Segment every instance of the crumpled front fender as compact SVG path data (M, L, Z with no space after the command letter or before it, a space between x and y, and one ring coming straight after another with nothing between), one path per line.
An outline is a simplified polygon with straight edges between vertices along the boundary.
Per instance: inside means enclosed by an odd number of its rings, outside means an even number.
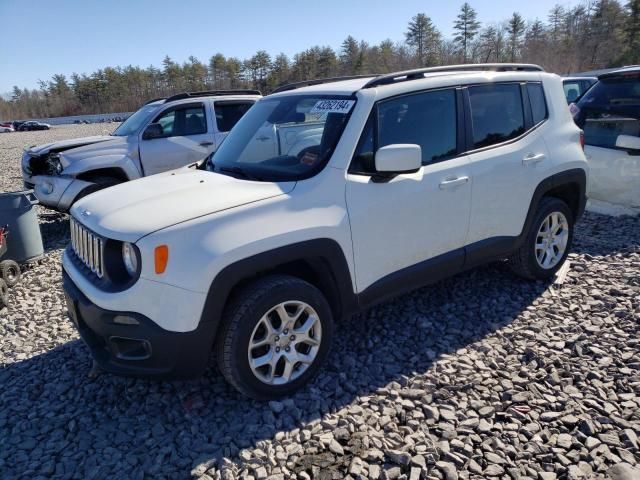
M34 192L41 204L59 211L68 211L72 203L82 190L92 185L92 182L80 180L67 176L48 176L41 175L31 177L31 181L34 185Z

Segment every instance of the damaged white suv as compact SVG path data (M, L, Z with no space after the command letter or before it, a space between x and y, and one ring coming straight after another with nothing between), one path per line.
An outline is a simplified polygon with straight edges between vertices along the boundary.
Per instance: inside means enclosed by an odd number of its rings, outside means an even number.
M390 297L491 260L508 259L514 270L528 279L548 279L561 267L571 247L574 225L584 210L587 167L579 129L573 122L565 101L561 79L532 65L496 64L424 69L375 77L321 80L288 86L259 101L239 122L209 162L113 187L80 200L71 210L71 243L63 255L63 279L70 315L101 368L120 374L176 378L201 374L213 349L221 373L236 389L259 400L290 394L310 380L324 362L332 340L334 321Z
M43 205L66 212L75 201L91 193L117 184L177 168L199 161L213 153L231 129L253 104L261 97L260 92L252 90L229 90L185 93L150 101L133 114L110 135L88 137L35 146L25 150L22 159L22 170L25 188L34 190L36 196Z

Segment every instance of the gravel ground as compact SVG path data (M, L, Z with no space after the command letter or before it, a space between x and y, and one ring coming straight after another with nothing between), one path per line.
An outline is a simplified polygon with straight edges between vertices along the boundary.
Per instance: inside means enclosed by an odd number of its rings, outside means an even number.
M43 261L26 269L23 281L10 292L10 307L0 314L0 478L147 478L256 479L465 479L469 478L542 479L640 479L640 217L608 217L588 213L577 229L570 270L563 285L525 282L511 275L502 263L480 268L373 308L339 325L329 365L309 388L282 402L256 403L237 395L211 367L199 381L164 383L122 378L103 374L91 380L89 354L67 319L60 282L60 253L68 239L68 218L42 210L40 218L47 252ZM20 189L19 155L23 146L60 138L101 133L106 125L58 127L51 131L0 135L0 191Z

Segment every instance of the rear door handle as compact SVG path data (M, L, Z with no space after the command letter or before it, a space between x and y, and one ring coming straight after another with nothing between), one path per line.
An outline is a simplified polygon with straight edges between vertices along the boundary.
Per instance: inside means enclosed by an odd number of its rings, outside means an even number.
M201 146L210 146L214 145L214 143L210 141L203 141L198 144Z
M453 187L460 185L465 184L469 182L469 177L465 176L461 177L459 177L443 180L439 185L440 189L452 188Z
M532 164L534 164L543 161L546 157L546 155L542 153L538 154L528 154L528 155L524 157L522 161L523 165Z

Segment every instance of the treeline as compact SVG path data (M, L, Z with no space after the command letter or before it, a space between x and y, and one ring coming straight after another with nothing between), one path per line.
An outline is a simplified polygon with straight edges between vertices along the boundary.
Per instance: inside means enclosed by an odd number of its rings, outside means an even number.
M546 20L526 20L515 11L510 18L498 23L480 24L476 10L468 3L464 3L453 24L454 36L446 39L426 14L419 13L409 21L403 41L386 40L375 46L348 35L338 52L327 46L314 46L289 58L284 53L273 57L263 49L245 60L216 53L205 63L192 56L182 65L165 56L161 67L107 67L90 74L54 75L49 81L40 81L38 89L31 90L14 87L11 100L0 99L0 119L51 117L82 114L134 111L145 101L179 92L212 89L255 88L267 93L281 84L315 78L372 73L384 73L418 67L465 63L496 62L523 62L540 64L548 71L561 74L640 63L640 0L631 0L624 5L617 0L586 0L572 9L558 5L551 9Z

